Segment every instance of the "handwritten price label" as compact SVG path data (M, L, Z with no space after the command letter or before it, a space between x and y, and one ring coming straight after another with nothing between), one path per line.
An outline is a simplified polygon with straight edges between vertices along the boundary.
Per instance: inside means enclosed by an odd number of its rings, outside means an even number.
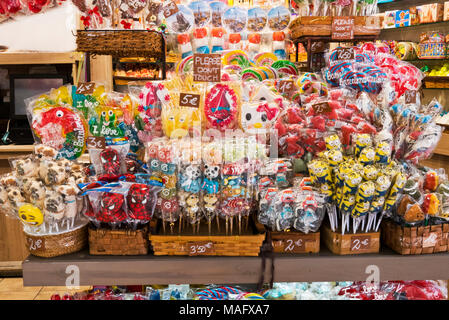
M318 103L313 105L312 107L315 113L315 114L319 114L328 113L332 111L332 110L330 107L328 102L321 102L323 103Z
M182 93L180 94L179 105L182 107L186 107L199 108L200 102L200 95L196 94L190 94Z
M207 255L215 252L213 242L207 242L203 241L205 242L189 242L188 244L189 256Z
M334 17L332 23L332 39L335 40L350 40L354 38L354 18L352 17Z
M175 14L179 11L178 7L175 2L171 1L164 7L163 8L163 14L166 19Z
M417 100L417 90L406 90L404 94L405 100L405 104L415 104Z
M280 80L278 84L277 89L281 94L284 94L289 95L293 93L295 88L293 80Z
M77 88L76 93L77 94L84 94L82 95L88 94L92 94L94 90L95 86L95 83L87 82L89 83L80 83Z
M29 251L40 251L45 250L45 240L43 239L36 239L28 237L27 236L26 241L28 245Z
M351 242L350 251L356 252L370 249L371 243L371 236L352 236L351 238Z
M104 149L106 145L105 141L105 137L90 136L88 137L87 138L87 146L88 148L99 149Z
M346 48L339 48L335 49L336 55L336 59L339 60L354 60L355 56L354 52L354 48L350 47Z
M305 252L305 244L303 239L302 238L294 237L290 238L292 239L288 239L284 240L284 252L291 253L300 253Z

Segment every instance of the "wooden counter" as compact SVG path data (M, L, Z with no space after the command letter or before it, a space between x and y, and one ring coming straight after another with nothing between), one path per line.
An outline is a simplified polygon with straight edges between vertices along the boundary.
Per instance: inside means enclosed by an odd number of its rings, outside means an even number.
M50 52L2 52L0 55L0 65L37 64L72 64L82 59L83 55L81 53L71 52L58 53Z

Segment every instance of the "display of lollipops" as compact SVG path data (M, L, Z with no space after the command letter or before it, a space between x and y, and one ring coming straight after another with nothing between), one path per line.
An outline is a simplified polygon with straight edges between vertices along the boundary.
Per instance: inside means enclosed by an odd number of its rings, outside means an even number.
M266 11L259 7L255 7L248 10L247 28L250 33L248 35L248 51L250 54L252 56L260 52L261 36L260 32L264 29L267 23L267 16Z

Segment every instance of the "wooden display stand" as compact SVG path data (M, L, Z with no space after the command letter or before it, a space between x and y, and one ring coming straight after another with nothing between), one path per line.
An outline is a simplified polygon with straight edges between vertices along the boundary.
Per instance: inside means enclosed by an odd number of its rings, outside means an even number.
M340 255L347 255L371 253L378 253L380 248L380 232L348 234L341 234L341 232L333 232L329 226L325 224L322 227L322 240L330 251L335 254Z

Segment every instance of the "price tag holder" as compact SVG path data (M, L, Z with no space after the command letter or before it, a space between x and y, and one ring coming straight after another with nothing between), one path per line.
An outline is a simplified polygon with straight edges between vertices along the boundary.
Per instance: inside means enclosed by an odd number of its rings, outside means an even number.
M92 94L94 90L95 86L95 83L91 82L86 82L88 83L80 83L77 88L76 93L77 94L84 95L88 94Z
M430 232L428 235L424 236L423 237L423 242L422 246L423 248L432 247L436 246L436 245L438 241L438 234L435 232Z
M203 241L200 241L196 242L188 242L187 246L189 254L189 256L208 255L214 253L215 251L213 242Z
M221 54L193 54L193 73L194 81L199 82L221 82Z
M283 240L284 244L284 252L289 253L304 253L305 251L305 240L300 236L290 235L292 236L288 238Z
M45 239L43 238L34 238L26 236L26 242L30 252L43 251L45 251Z
M163 14L165 18L166 19L175 14L180 10L174 1L170 1L167 5L162 8Z
M328 102L321 102L323 103L319 103L312 105L313 111L314 109L315 114L319 114L328 113L332 111L331 107L330 107Z
M88 137L87 138L87 142L86 140L87 146L88 148L97 149L104 149L106 146L105 137L95 136L90 136Z
M418 94L417 90L406 90L404 94L405 102L405 104L416 104L417 100L417 94Z
M354 39L354 17L344 16L346 17L334 17L332 21L332 39L335 40L350 40Z
M199 108L200 104L200 95L198 94L192 94L184 93L180 93L179 105L182 107L188 107L195 108Z
M371 236L367 235L362 235L364 236L352 236L351 239L350 251L352 252L356 252L360 251L369 250L371 246Z

